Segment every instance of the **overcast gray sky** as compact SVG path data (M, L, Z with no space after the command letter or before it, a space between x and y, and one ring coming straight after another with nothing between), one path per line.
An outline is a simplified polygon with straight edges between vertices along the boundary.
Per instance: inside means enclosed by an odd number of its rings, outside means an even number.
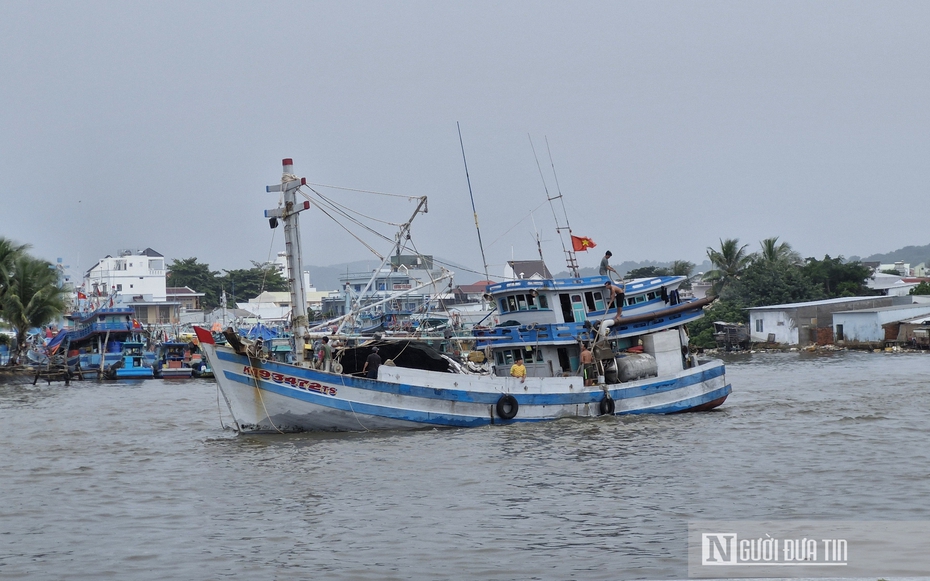
M33 254L83 270L120 249L152 247L170 259L195 256L215 269L243 268L284 248L281 229L271 232L261 212L278 202L264 187L280 179L282 157L294 157L296 172L311 182L430 198L429 213L413 223L417 248L482 270L455 123L460 122L491 272L500 273L505 259L536 257L530 212L546 199L528 137L532 135L551 192L556 192L545 144L547 139L574 232L595 239L598 251L580 255L581 266L595 266L603 250L613 250L614 260L704 260L706 247L735 236L755 250L760 239L778 235L805 256L866 255L929 242L924 225L930 203L930 3L872 2L197 2L0 2L0 235L33 245ZM319 214L303 220L306 264L326 265L372 255ZM349 206L398 222L413 208L402 200L328 191ZM564 268L550 209L544 205L533 214L552 270Z

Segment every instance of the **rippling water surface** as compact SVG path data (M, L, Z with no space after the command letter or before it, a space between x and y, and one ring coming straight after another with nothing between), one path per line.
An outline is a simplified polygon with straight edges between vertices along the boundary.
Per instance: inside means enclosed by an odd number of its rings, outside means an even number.
M818 355L792 353L731 356L726 363L733 394L718 411L696 414L569 420L536 425L408 432L239 436L221 426L230 418L218 405L215 383L200 380L0 386L0 578L59 579L296 579L662 579L687 577L687 524L689 520L930 520L930 467L928 463L928 355L853 353Z

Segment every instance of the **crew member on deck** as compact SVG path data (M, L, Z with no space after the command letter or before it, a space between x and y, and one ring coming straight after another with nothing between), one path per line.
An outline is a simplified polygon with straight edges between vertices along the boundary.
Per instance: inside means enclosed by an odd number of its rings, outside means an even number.
M365 373L367 378L374 379L378 379L378 369L381 364L381 358L378 354L379 348L376 346L372 348L372 352L368 357L364 365L362 372Z
M511 368L510 373L511 376L520 378L521 383L525 382L526 374L526 369L523 362L523 358L518 358Z
M595 379L597 376L597 369L593 359L593 355L589 348L588 344L584 342L580 355L580 359L582 366L584 382L584 386L591 386L595 385Z
M608 276L608 272L612 272L619 277L619 275L615 269L609 265L609 260L612 255L612 253L608 250L605 254L600 263L599 270L599 274L602 276Z
M621 316L625 295L623 288L615 285L610 282L605 282L604 286L609 289L610 295L608 302L608 308L616 299L616 304L617 312L614 318L614 322L618 322Z

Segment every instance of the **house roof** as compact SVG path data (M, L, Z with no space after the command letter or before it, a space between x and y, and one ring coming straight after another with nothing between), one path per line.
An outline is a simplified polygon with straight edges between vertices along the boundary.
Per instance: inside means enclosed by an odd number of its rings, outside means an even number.
M183 296L204 296L206 293L198 293L189 287L186 286L182 287L166 287L166 295Z
M481 293L485 292L488 286L496 283L490 280L482 280L471 284L463 285L459 285L453 290L468 294Z
M545 279L549 279L553 278L552 274L542 260L513 261L508 261L508 265L513 269L514 275L518 277L522 274L522 278L530 278L535 275Z
M884 307L877 307L865 309L842 311L835 312L834 315L841 314L863 314L894 311L905 310L911 310L923 308L930 316L930 304L911 303L913 304L888 306Z
M781 310L802 307L827 305L847 303L853 303L859 301L880 299L884 297L868 296L870 297L844 297L814 301L793 303L773 305L747 308L750 311L775 310Z

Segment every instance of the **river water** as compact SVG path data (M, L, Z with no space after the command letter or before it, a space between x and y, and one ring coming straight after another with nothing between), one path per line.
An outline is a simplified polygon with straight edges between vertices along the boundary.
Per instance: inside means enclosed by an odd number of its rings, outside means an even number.
M409 432L240 436L222 426L232 422L219 404L215 384L205 380L0 386L0 578L5 579L679 579L688 577L687 532L691 520L930 520L927 411L930 407L927 377L930 355L840 352L825 354L793 353L729 355L727 372L734 391L724 406L711 413L570 420L533 425Z

